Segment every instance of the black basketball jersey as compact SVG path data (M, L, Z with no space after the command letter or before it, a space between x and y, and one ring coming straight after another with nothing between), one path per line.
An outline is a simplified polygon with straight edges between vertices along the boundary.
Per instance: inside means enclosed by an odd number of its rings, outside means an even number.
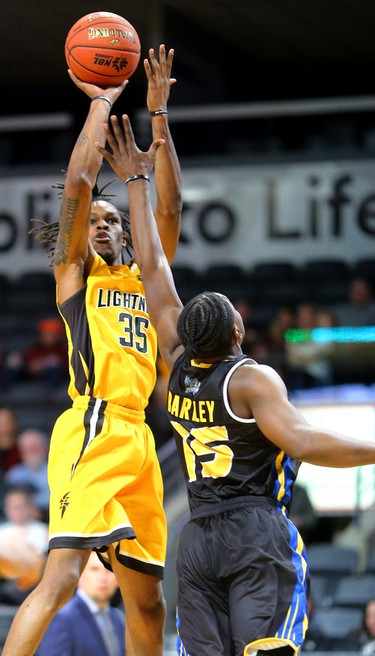
M238 367L244 364L259 365L246 356L232 357L214 364L190 362L183 353L177 360L173 368L169 383L167 408L176 441L177 448L187 483L190 509L195 510L200 507L226 500L252 495L273 498L283 512L289 508L293 486L300 464L267 439L258 427L254 418L244 419L235 416L230 407L227 392L230 377Z

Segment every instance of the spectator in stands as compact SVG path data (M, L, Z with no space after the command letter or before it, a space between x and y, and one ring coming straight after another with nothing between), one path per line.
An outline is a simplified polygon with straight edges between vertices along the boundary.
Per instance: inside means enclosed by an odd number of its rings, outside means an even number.
M68 379L68 351L63 324L60 319L44 319L37 325L37 339L36 343L27 348L24 354L26 373L29 378L42 380L49 386L54 387L66 383Z
M317 315L317 327L322 328L332 328L338 325L337 317L334 311L331 308L326 307L322 308L318 308Z
M282 306L277 309L275 316L271 321L268 327L268 331L271 349L285 354L285 334L287 330L295 327L296 321L295 313L293 309L287 306Z
M357 278L350 281L348 292L348 302L337 304L333 307L339 326L364 326L375 325L375 303L372 290L370 284L367 280L361 278Z
M317 316L318 310L317 306L313 302L306 300L298 304L296 310L296 328L303 330L310 330L317 326Z
M277 355L271 349L266 326L254 322L253 315L253 310L248 300L243 297L239 297L234 301L233 305L240 314L244 324L245 332L243 340L243 349L248 353L260 364L266 364L277 367Z
M37 380L45 383L48 391L54 390L62 384L66 385L68 378L68 350L62 320L53 318L47 318L38 322L36 340L22 352L10 352L6 359L2 379L2 386L4 390L8 389L18 380Z
M26 564L14 572L14 561L0 573L3 579L0 585L0 603L19 605L39 580L44 566L48 547L48 528L46 524L38 519L39 511L33 500L33 494L27 486L15 486L5 489L3 505L5 520L0 526L0 542L9 544L9 557L12 557L14 546L12 539L23 545L25 552L21 559Z
M242 296L234 300L233 306L240 314L242 318L245 330L245 333L243 342L245 351L251 354L260 339L259 331L253 320L253 310L248 300Z
M327 315L321 315L321 310L313 303L309 301L304 301L296 307L296 328L306 332L306 339L295 344L287 344L288 362L292 369L290 377L290 386L294 389L313 388L331 384L332 380L332 371L330 359L332 352L332 345L330 342L322 343L314 341L309 338L310 331L320 326L320 322L327 322Z
M282 306L277 309L274 317L272 318L267 327L267 337L269 345L270 355L268 364L276 369L288 388L290 383L290 368L287 355L285 339L285 334L288 329L294 328L296 319L294 310L290 307L286 306Z
M38 649L38 656L125 656L124 629L124 613L117 608L111 607L110 603L118 587L117 581L114 573L105 568L93 551L79 580L76 592L63 608L55 615L46 631ZM111 640L115 643L112 647Z
M314 508L306 488L296 482L293 489L293 499L289 516L291 520L298 529L305 544L309 544L313 535L313 532L317 524L317 516Z
M0 341L0 379L2 378L4 366L5 364L5 346L3 341Z
M9 406L0 406L0 469L4 474L14 465L18 464L21 460L19 449L17 443L17 439L19 432L19 428L18 419L14 410Z
M365 656L373 656L375 653L375 598L367 603L364 613L364 626L363 631L360 638L361 648L361 653Z
M34 491L33 497L36 505L39 510L42 521L47 521L48 517L49 497L49 490L47 474L47 462L49 443L47 436L40 430L29 428L20 433L18 440L18 445L21 457L21 462L10 468L4 477L4 481L7 486L14 485L29 485Z

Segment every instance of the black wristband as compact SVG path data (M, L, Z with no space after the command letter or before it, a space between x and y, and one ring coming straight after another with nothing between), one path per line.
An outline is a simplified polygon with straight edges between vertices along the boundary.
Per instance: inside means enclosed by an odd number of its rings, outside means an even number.
M145 174L139 174L128 177L124 182L127 184L130 182L140 179L144 179L148 181L149 181L149 176Z
M103 95L99 95L92 98L91 101L100 100L98 99L104 100L109 104L111 109L112 109L112 103L109 98Z
M151 117L153 117L164 114L168 114L168 110L166 108L162 108L150 112Z

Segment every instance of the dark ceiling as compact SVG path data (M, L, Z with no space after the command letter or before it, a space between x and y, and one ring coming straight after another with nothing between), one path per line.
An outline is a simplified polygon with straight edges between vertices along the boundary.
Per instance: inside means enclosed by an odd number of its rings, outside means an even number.
M157 48L161 42L175 49L174 74L178 81L173 90L170 105L182 106L191 105L251 102L272 100L375 95L375 0L130 0L126 3L120 0L104 1L96 7L90 0L76 0L70 3L59 0L7 0L0 23L0 74L1 94L0 115L66 111L71 112L79 125L87 107L86 97L74 87L67 74L64 53L65 37L73 23L85 14L98 10L110 11L124 16L134 25L141 39L143 59L150 47ZM146 82L143 68L140 63L125 93L126 111L131 115L134 110L145 106Z
M78 95L67 76L64 55L64 39L72 24L81 16L97 9L111 11L125 16L138 31L142 45L142 56L146 56L148 48L164 41L176 50L174 72L179 81L174 93L175 104L231 102L267 99L366 94L374 92L375 37L375 0L129 0L128 4L120 0L104 1L97 7L87 0L80 0L70 3L59 0L7 0L0 23L0 80L2 92L1 115L32 110L70 109ZM145 92L145 82L140 65L127 92L130 101L142 106Z

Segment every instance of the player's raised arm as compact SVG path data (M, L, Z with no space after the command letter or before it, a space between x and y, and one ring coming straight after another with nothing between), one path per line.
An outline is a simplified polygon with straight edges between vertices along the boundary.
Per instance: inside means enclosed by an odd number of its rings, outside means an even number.
M96 141L104 139L104 123L108 118L112 106L127 84L127 79L119 86L104 90L94 85L82 82L70 71L68 71L72 80L91 100L87 117L73 149L68 166L59 221L59 233L56 245L54 259L54 271L56 280L58 284L59 303L63 302L81 288L84 282L85 271L89 266L94 253L88 240L89 222L91 209L92 193L102 162L102 157L94 145Z
M116 117L112 115L111 119L113 134L108 125L104 127L111 152L107 151L98 142L97 149L109 163L117 175L126 183L129 197L129 209L132 239L136 261L140 269L145 290L150 318L157 331L161 355L170 369L181 348L176 329L178 317L182 308L182 303L176 291L170 267L162 247L150 200L149 175L153 168L157 154L164 146L164 142L160 140L154 141L147 152L140 151L136 145L128 117L122 116L123 132Z
M181 169L169 126L167 108L171 87L176 83L176 79L171 77L171 73L174 54L174 50L170 49L167 54L164 43L159 48L159 57L157 58L154 49L149 50L149 59L144 59L144 66L148 82L147 105L151 117L153 141L162 138L165 146L157 151L155 166L155 176L157 203L155 210L155 216L164 251L169 262L173 260L177 249L179 237L182 205L181 192Z

